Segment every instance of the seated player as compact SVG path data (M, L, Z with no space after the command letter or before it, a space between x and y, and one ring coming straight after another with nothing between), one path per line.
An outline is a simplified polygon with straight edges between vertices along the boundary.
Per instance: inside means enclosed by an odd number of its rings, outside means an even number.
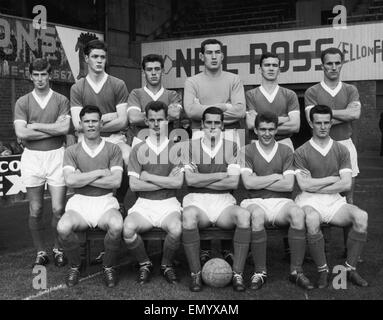
M338 193L350 190L352 181L352 174L350 154L345 146L330 138L329 134L333 121L331 108L323 105L316 105L309 112L309 124L312 129L313 137L299 148L295 152L294 160L297 174L296 175L299 186L302 191L295 200L298 205L303 208L306 218L307 235L310 252L317 266L319 274L318 287L325 288L328 284L329 272L324 251L324 240L320 228L322 222L341 227L352 226L347 239L347 257L345 262L348 278L353 284L365 287L369 284L356 271L357 262L367 238L367 225L368 217L367 213L356 206L346 203L346 199Z
M242 276L248 252L250 239L250 216L248 212L236 205L236 200L230 192L238 186L240 173L238 163L236 165L237 143L224 139L222 133L224 122L222 110L216 107L209 107L203 113L201 122L204 134L202 138L190 140L183 152L186 182L189 187L189 194L184 197L182 221L183 229L183 243L190 269L192 280L190 286L191 291L202 291L200 252L200 243L199 230L213 225L225 229L235 229L234 239L233 286L234 291L244 291L245 287Z
M152 263L148 256L140 234L150 230L155 226L166 231L167 235L164 242L161 269L162 274L168 282L173 284L178 281L173 264L173 258L180 244L181 230L181 206L175 196L177 191L183 185L183 168L176 165L169 153L174 143L167 138L168 114L168 106L162 101L151 101L146 107L146 124L149 128L149 136L143 141L133 147L128 164L131 190L138 193L138 198L134 205L129 210L124 222L123 235L124 240L129 250L136 258L139 264L139 270L138 283L143 284L149 281L152 268Z
M246 146L240 153L242 182L248 191L248 199L241 201L241 207L246 208L251 214L252 233L251 238L251 248L254 264L255 272L251 279L251 289L258 290L266 283L267 276L266 261L266 247L267 237L264 225L273 225L281 227L289 226L288 235L288 240L291 252L289 280L304 289L313 289L313 285L303 273L302 266L306 245L304 212L294 202L291 198L294 182L293 153L290 147L279 143L275 139L278 129L278 116L274 113L267 112L256 115L254 128L259 140Z
M75 232L97 227L107 232L104 240L105 254L103 258L103 275L107 287L114 287L116 283L116 273L114 267L116 263L116 259L120 246L123 223L122 217L119 211L119 203L113 195L113 189L118 188L121 182L123 167L122 153L118 146L101 138L100 134L102 127L101 112L97 106L87 106L83 107L80 113L80 126L84 134L83 141L71 146L65 151L63 167L65 181L68 187L73 188L75 195L69 199L65 209L65 213L58 223L57 229L66 255L70 264L70 267L66 281L70 288L78 283L80 274L80 249L78 239Z

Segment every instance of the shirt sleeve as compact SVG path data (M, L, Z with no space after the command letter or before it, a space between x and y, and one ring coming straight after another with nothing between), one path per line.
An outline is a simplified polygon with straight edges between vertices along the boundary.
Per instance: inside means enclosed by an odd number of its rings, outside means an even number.
M82 95L79 89L83 87L83 81L85 81L85 78L80 79L77 83L73 84L70 90L70 106L73 107L83 107Z
M130 154L128 164L128 176L133 176L139 179L140 175L142 171L142 167L139 161L138 152L141 150L139 149L143 144L140 143L133 148Z
M348 104L349 103L356 101L360 101L360 99L359 94L357 89L354 85L350 85L349 89L348 98L349 96L348 100Z
M248 90L246 93L246 108L249 112L249 110L255 110L256 112L255 97L255 93L253 88L252 90Z
M59 109L59 116L65 115L69 115L70 117L70 103L68 99L64 96L61 96L61 99Z
M294 153L294 167L296 172L304 169L308 169L307 167L307 163L306 159L304 155L304 151L302 148L298 148Z
M113 144L111 149L110 162L110 169L111 171L116 170L123 170L123 162L122 153L120 149L117 145Z
M307 89L304 96L305 98L305 108L309 107L310 106L317 105L317 98L314 91L313 87L311 87Z
M22 121L26 123L28 123L28 117L26 109L26 103L25 103L23 98L19 98L16 102L14 112L14 121Z
M118 83L116 93L116 106L121 105L119 104L127 103L129 94L128 90L124 81L120 80Z
M295 111L299 112L300 110L298 98L295 92L291 91L288 91L288 100L287 111L288 113L294 111Z
M238 164L239 162L241 172L245 172L247 171L251 173L253 173L253 167L252 158L250 153L251 149L250 148L245 146L239 151L238 160Z
M340 162L339 173L341 173L343 171L348 171L352 172L351 162L350 153L348 149L344 146L343 145L339 145L340 149Z
M63 168L69 168L73 170L74 172L78 167L78 165L76 159L75 145L66 149L64 153L63 164Z
M128 111L131 109L136 109L140 111L144 111L144 106L141 105L141 102L138 94L138 90L134 89L135 90L132 90L128 97L128 102L127 100L128 107Z
M293 151L289 148L291 147L287 147L285 148L284 148L283 167L283 175L293 174L295 173L294 166L294 156Z

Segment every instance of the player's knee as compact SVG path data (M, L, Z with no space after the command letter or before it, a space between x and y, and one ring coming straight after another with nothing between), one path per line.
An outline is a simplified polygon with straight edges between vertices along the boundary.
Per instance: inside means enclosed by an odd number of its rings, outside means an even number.
M367 212L359 209L355 212L354 217L354 223L355 229L356 229L360 232L365 232L367 231L368 223L368 216Z
M263 228L265 222L265 218L264 214L262 210L254 209L256 210L252 210L251 215L251 225L253 230L256 229Z
M197 220L198 213L196 208L189 206L191 207L187 207L183 210L182 217L182 226L187 229L192 229L196 227L198 223L198 218Z
M173 238L179 238L181 237L182 229L181 222L179 220L171 222L168 226L168 231L169 235Z
M290 224L294 229L298 229L300 230L305 228L305 214L303 210L300 207L296 206L292 206L290 210Z
M122 232L123 228L123 224L122 217L119 215L114 215L116 216L112 216L108 222L108 229L109 233L116 235L120 235Z
M306 228L308 229L309 233L315 233L319 232L320 226L320 220L319 216L316 212L311 210L307 210L306 212L305 210L305 220Z
M35 202L31 202L29 205L30 216L33 217L38 218L42 216L43 212L43 208L42 203Z
M124 240L126 241L128 239L132 238L136 234L135 230L135 226L126 219L124 223L122 232Z
M60 219L63 214L65 210L64 206L53 206L52 209L52 215L59 219Z
M250 212L245 209L242 208L238 208L236 212L237 227L246 228L250 227L250 216L251 216Z
M71 232L72 230L72 226L69 220L64 218L63 218L59 220L57 224L57 231L60 236L64 238L68 236Z

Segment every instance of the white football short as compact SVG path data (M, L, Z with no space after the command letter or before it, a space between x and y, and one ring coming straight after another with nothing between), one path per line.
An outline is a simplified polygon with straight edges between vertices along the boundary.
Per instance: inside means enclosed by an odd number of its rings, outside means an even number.
M65 186L65 184L62 167L63 166L64 146L58 149L47 151L42 151L30 150L26 148L24 150L21 157L21 175L23 183L27 187L36 187L44 185L46 183L51 186L56 187L60 187Z
M323 222L330 223L332 219L337 212L343 205L347 204L346 199L339 194L323 194L303 192L297 196L295 200L295 203L302 208L305 206L310 206L320 213L320 215Z
M120 206L117 200L112 193L101 196L87 196L79 194L73 195L68 201L66 206L65 211L74 211L80 215L85 220L89 227L94 228L97 226L100 219L106 212L112 209L119 210Z
M270 198L266 199L258 198L254 198L252 199L245 199L241 202L240 206L246 209L251 205L255 204L259 206L265 213L266 223L269 224L273 225L275 224L275 220L277 216L280 212L283 207L287 204L294 204L294 201L290 199L286 198Z
M189 206L193 206L197 207L206 213L211 223L215 224L222 212L228 207L236 204L236 200L231 193L226 193L214 194L208 193L191 193L186 195L183 199L183 209Z
M178 212L181 216L181 205L175 196L167 199L159 200L154 200L143 198L138 198L134 205L128 210L128 215L134 212L138 213L151 223L153 227L162 228L162 222L167 216L173 212Z
M357 158L357 151L355 146L350 137L349 139L337 141L340 143L345 146L349 150L350 154L351 165L352 171L352 177L356 177L359 173L360 172L359 170Z

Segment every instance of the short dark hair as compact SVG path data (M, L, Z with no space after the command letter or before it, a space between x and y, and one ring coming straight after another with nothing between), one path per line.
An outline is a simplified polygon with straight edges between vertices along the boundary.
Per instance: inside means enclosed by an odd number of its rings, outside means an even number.
M332 110L329 106L325 105L316 105L310 109L309 116L311 123L313 120L313 115L316 114L330 114L330 119L334 118L333 117L333 113Z
M102 117L102 114L100 110L97 106L91 105L85 105L81 110L79 116L80 116L80 120L82 120L82 118L85 114L94 113L98 113L99 115L99 119L103 118Z
M219 114L222 122L223 122L224 118L224 116L223 112L220 108L216 107L210 107L204 110L202 117L202 121L205 121L206 117L206 114Z
M145 113L147 117L150 110L151 110L155 112L159 112L160 110L164 110L166 118L168 115L168 108L167 104L161 101L152 101L148 103L145 108Z
M106 43L100 40L96 39L94 40L92 40L87 43L84 48L84 53L85 55L89 55L91 51L91 50L96 49L100 49L105 51L106 53L107 51L107 47Z
M162 70L164 67L164 60L161 55L153 54L149 54L145 56L144 55L142 62L142 69L145 70L145 67L146 63L151 62L159 62L161 66Z
M201 44L200 51L203 55L205 51L205 46L211 44L219 44L222 51L223 47L223 46L222 42L216 39L208 39L204 40Z
M47 70L48 73L51 73L51 66L47 59L41 58L36 58L29 66L29 72L31 75L33 71L40 71Z
M339 54L341 58L341 62L345 61L344 60L344 54L339 48L331 47L321 52L321 61L323 65L324 63L324 59L327 54Z
M271 112L265 112L263 113L258 113L255 119L255 128L258 129L261 122L270 123L274 123L276 129L278 126L278 117L275 113Z
M262 66L262 63L264 59L271 58L277 58L278 60L278 65L280 65L281 60L279 56L277 54L269 52L266 52L262 54L259 62L259 65Z

